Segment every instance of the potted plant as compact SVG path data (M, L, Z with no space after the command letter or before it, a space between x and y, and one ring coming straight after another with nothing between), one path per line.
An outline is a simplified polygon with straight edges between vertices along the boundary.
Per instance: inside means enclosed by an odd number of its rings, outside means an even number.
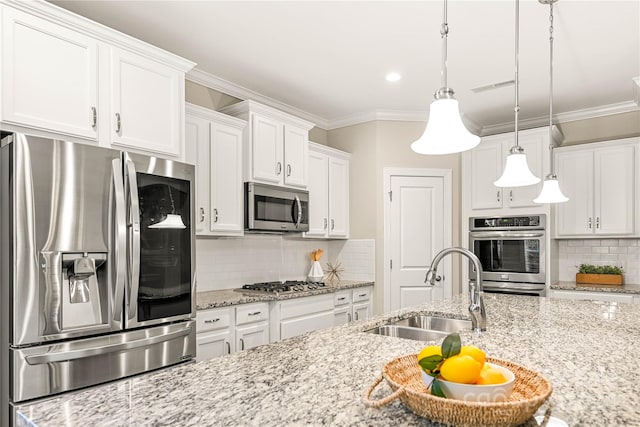
M623 281L623 271L622 267L612 266L597 266L589 264L581 264L576 275L576 282L580 284L616 285L622 285Z

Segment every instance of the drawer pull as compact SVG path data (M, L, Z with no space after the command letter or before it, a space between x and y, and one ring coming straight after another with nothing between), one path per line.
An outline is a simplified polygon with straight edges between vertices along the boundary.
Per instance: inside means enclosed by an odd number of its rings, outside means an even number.
M220 318L215 318L217 319L208 319L204 321L204 323L209 324L215 323L221 320Z
M340 301L344 300L347 298L345 297L341 297L337 299Z
M360 294L357 296L361 297L365 297L368 295L366 294Z
M260 315L261 313L261 311L256 311L258 312L248 313L248 316L253 316Z

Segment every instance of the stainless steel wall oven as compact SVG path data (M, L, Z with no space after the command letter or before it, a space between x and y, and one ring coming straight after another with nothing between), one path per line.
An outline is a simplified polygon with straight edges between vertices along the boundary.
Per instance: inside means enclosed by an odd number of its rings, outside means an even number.
M545 262L546 220L545 214L532 216L486 217L470 218L469 235L469 247L480 260L483 268L484 291L495 292L544 296L546 288L545 284L546 274ZM470 266L470 277L474 277L473 266Z

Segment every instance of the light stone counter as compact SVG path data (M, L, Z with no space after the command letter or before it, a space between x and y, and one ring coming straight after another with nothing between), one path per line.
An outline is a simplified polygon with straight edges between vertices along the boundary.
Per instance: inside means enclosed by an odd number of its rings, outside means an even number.
M322 294L331 293L341 290L366 286L373 286L374 282L369 281L341 280L335 283L326 282L327 286L317 289L277 295L275 294L261 294L256 292L246 291L242 291L239 289L227 289L202 292L198 292L196 296L196 309L201 310L247 303L265 301L272 301L290 299Z
M578 284L574 281L558 281L551 284L551 289L560 290L564 290L579 291L613 293L640 294L640 285L636 284L625 284L621 286L607 286L583 284Z
M453 317L467 317L467 297L458 297L452 300L414 307L372 319L313 333L212 360L180 366L18 408L25 425L50 426L269 426L314 425L349 426L417 426L434 425L408 411L398 400L380 409L366 408L362 402L364 392L379 374L387 361L405 354L418 352L426 343L370 334L363 331L390 320L419 313L438 313ZM640 338L640 306L507 295L485 294L488 330L483 333L463 332L462 343L480 346L491 356L511 360L541 372L551 381L554 390L549 400L541 409L573 426L640 426L640 372L637 355ZM391 392L386 384L378 387L373 397L380 398ZM537 425L532 419L527 426Z

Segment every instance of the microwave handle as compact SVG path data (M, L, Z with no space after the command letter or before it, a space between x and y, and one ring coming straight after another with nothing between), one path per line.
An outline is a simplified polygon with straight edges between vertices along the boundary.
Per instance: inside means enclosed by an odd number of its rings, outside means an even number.
M537 238L544 237L544 233L542 232L523 233L513 232L490 232L484 233L472 232L470 236L472 238L489 239L500 238L507 239L530 238Z
M296 228L298 228L301 222L302 218L302 209L301 202L298 196L296 194L295 196L294 195L295 199L297 205L298 211L296 220L295 225Z

